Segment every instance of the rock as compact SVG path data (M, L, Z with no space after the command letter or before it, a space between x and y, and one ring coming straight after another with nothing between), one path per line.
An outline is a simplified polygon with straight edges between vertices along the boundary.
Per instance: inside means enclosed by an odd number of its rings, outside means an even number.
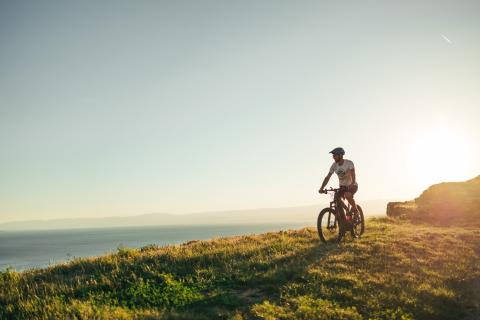
M411 216L409 215L415 214L414 213L417 208L415 201L406 201L404 202L389 202L387 205L387 216L392 217Z

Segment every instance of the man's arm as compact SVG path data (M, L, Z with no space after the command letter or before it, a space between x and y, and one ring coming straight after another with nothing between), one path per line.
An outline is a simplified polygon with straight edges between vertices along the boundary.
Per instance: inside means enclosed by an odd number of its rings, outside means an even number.
M356 169L352 168L350 173L352 178L352 184L356 184L356 177L355 170Z
M319 190L319 193L323 193L324 191L324 189L328 182L330 178L333 173L329 172L326 177L325 177L321 187Z

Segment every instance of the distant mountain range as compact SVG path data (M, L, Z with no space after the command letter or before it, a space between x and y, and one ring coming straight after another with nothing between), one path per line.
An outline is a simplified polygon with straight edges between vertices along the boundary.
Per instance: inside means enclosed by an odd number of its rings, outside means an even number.
M316 205L302 206L282 208L265 208L208 212L204 212L184 214L155 213L122 217L118 216L95 218L82 218L39 220L13 221L0 224L0 230L38 230L61 229L84 228L100 228L129 227L163 225L201 225L224 224L246 224L296 222L304 222L309 225L313 225L316 223L317 213L326 205L324 203ZM385 214L386 206L388 200L372 200L361 203L366 216L376 216Z

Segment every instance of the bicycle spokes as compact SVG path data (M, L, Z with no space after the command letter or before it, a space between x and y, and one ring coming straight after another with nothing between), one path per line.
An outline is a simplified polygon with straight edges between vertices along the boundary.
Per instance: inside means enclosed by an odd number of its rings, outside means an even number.
M328 214L327 227L329 230L333 230L337 228L337 224L335 216L333 215L329 212Z
M356 213L354 213L352 219L352 236L357 237L359 237L363 232L363 219L362 215L358 212Z
M327 242L333 241L338 238L339 229L339 225L336 216L333 212L329 211L328 212L324 212L320 214L319 219L319 233L322 241Z

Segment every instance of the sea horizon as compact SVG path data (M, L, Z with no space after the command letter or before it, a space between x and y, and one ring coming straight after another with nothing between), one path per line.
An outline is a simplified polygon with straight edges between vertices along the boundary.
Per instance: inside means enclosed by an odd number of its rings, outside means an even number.
M250 224L246 223L232 224L176 225L117 227L100 227L41 230L1 230L0 235L0 271L4 271L10 267L18 271L23 271L36 268L43 268L68 262L76 258L85 258L117 252L120 247L139 248L150 245L167 246L195 240L206 240L214 238L245 235L290 229L295 229L312 226L315 221L264 223L258 223Z

